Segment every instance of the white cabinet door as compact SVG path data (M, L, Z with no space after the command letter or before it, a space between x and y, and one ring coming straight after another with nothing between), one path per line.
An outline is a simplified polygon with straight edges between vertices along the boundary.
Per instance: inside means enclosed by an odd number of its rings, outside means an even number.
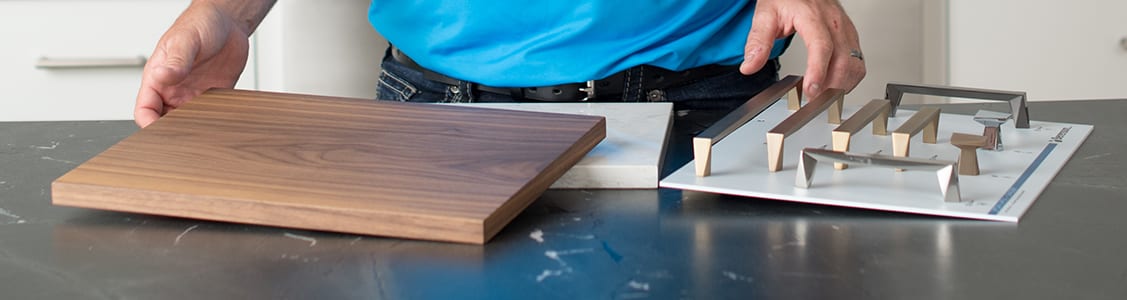
M949 78L952 85L1026 91L1031 100L1127 98L1127 50L1121 42L1127 35L1127 1L1087 0L1066 1L1052 0L994 0L990 1L952 0L949 4Z
M26 0L22 1L0 1L0 37L4 37L3 47L0 47L0 121L75 120L111 120L132 119L133 104L139 87L142 67L137 61L150 55L158 39L190 1L184 0L131 0L37 1ZM55 68L36 67L44 58L63 67ZM69 65L83 63L100 65L80 68L65 67ZM253 87L254 80L241 80L248 84Z

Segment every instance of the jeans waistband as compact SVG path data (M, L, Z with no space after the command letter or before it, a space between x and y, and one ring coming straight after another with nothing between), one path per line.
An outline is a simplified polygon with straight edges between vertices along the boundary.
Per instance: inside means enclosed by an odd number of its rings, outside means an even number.
M473 83L472 86L477 90L494 93L511 95L515 99L561 102L564 101L583 101L594 100L600 97L609 97L622 94L625 88L634 88L645 90L670 88L685 85L694 81L730 72L738 72L738 65L720 65L714 64L689 69L682 71L674 71L654 66L644 65L631 68L611 75L605 78L583 82L533 87L497 87ZM457 85L463 81L430 70L423 67L398 49L393 46L389 50L392 59L399 63L423 73L426 79L452 85ZM630 74L645 74L641 78L628 83Z

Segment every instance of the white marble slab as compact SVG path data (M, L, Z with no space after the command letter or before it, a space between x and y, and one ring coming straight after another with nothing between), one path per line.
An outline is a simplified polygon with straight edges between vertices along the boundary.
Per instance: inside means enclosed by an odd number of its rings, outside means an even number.
M672 116L672 103L461 103L453 105L463 105L499 109L605 116L607 123L607 137L554 184L551 188L645 189L658 188L658 177Z
M1017 222L1092 131L1091 125L1030 121L1031 129L1016 129L1012 120L1003 125L1002 136L1005 151L978 151L981 176L959 176L962 203L944 202L935 172L897 172L892 169L869 166L851 166L844 170L835 170L832 163L817 163L812 184L808 189L794 187L800 150L806 147L831 148L831 132L837 125L827 124L825 112L784 141L783 169L773 173L768 171L765 141L765 133L789 115L785 101L780 101L713 146L712 174L705 177L696 176L693 161L660 181L662 187L827 205L955 217ZM949 143L952 132L982 134L983 126L972 120L972 116L942 113L936 144L925 144L919 135L911 139L910 157L956 161L960 150ZM850 152L892 155L891 136L876 136L871 133L871 124L853 137ZM898 127L911 117L915 111L902 109L887 123L890 131ZM848 117L860 107L846 107L843 116Z

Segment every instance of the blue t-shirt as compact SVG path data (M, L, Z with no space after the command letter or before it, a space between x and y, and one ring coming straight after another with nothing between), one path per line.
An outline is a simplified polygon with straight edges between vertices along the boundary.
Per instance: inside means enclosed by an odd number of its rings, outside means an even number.
M494 86L540 86L600 79L634 66L646 64L673 70L681 70L709 64L737 64L741 63L755 5L752 0L487 0L372 0L369 12L370 22L387 40L424 67L451 77ZM783 48L780 41L775 44L772 55L776 56Z

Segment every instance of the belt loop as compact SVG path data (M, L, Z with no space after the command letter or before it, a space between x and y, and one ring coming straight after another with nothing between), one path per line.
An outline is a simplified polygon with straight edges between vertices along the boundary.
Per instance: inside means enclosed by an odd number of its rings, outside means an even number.
M526 100L524 93L524 89L522 88L509 88L510 97L514 100L518 101L525 100Z
M634 101L638 102L642 102L644 91L644 84L646 80L645 71L646 67L644 65L638 67L639 73L637 77L637 84L636 82L637 87L636 92L632 96L636 98Z
M623 102L640 102L642 91L642 87L643 79L640 75L642 66L632 67L625 70L623 76L623 89L621 97Z
M621 101L626 102L631 102L630 97L630 93L629 93L631 89L633 68L629 68L624 71L623 76L623 90L621 94Z
M465 102L470 103L477 102L479 96L477 90L476 83L467 81L465 84Z

